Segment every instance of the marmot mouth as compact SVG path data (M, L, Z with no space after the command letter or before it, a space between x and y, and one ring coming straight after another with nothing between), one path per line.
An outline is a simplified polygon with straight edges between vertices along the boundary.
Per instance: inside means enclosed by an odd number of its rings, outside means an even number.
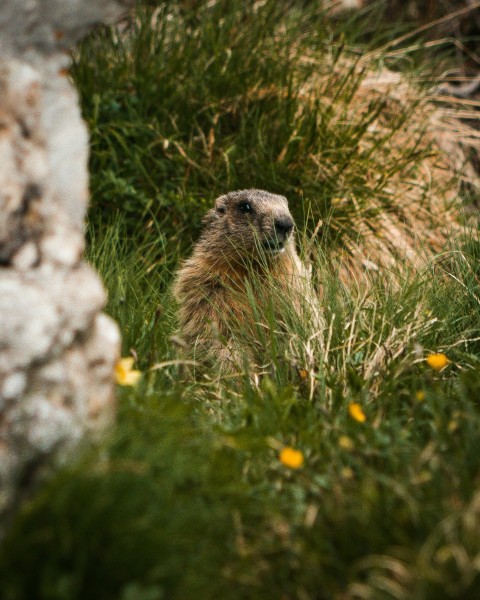
M276 238L272 238L270 239L264 240L263 244L263 248L271 254L277 254L283 252L285 249L285 243Z

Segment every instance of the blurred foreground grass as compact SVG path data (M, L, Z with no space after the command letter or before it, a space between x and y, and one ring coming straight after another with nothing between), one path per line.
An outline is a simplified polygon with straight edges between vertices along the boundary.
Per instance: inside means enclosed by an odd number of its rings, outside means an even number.
M249 4L207 3L189 10L182 4L162 5L152 16L141 9L129 35L105 29L84 44L73 72L92 133L92 201L88 254L110 290L107 311L118 320L124 339L123 355L134 353L144 374L136 388L119 388L119 421L106 438L68 461L20 513L0 553L1 600L41 599L62 600L99 599L144 600L209 598L310 599L431 599L480 597L480 404L480 249L475 231L456 233L440 254L419 268L407 266L369 272L360 280L341 281L331 263L331 250L342 236L310 241L311 223L332 213L331 200L349 193L377 212L392 210L387 188L397 176L410 180L428 148L404 156L403 164L364 151L358 143L373 114L384 109L376 99L358 122L333 125L331 110L321 102L298 115L299 72L310 78L314 64L298 65L298 44L307 52L342 53L349 31L333 29L320 10L275 2L258 3L254 19ZM202 214L213 198L228 189L252 185L289 195L300 228L299 245L309 248L315 283L320 284L327 326L325 346L319 351L293 319L287 334L264 348L264 359L273 366L257 387L247 377L233 382L214 375L194 382L177 362L182 354L170 337L176 333L175 308L169 290L173 272L197 235ZM334 83L345 107L358 81L351 71ZM438 372L424 360L431 353L444 353L451 363ZM331 171L319 174L310 161L313 152L323 156ZM273 87L287 90L287 95L249 97L249 93ZM358 215L346 209L342 221L353 237ZM288 447L302 453L303 465L291 461L281 451ZM394 123L410 119L416 107L410 104ZM386 175L372 186L371 173Z

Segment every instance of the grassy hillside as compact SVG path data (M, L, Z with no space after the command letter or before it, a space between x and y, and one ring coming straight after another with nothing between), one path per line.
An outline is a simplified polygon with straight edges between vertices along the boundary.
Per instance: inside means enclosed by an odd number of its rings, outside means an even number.
M434 138L426 132L425 88L395 103L374 93L370 102L359 100L358 92L367 74L386 64L397 69L407 61L358 46L354 24L330 23L316 5L269 3L185 3L138 9L137 17L116 30L100 30L81 47L72 72L92 135L92 197L87 253L109 289L108 312L118 320L124 339L123 355L133 354L143 375L136 387L119 387L119 420L107 437L68 460L21 511L0 553L1 599L109 600L214 599L431 599L480 597L480 284L480 249L473 224L466 231L455 225L462 201L456 192L464 170L449 169ZM291 318L286 336L267 328L260 348L270 374L254 385L248 372L232 381L213 372L195 381L184 368L176 333L175 308L170 291L173 272L198 235L201 217L214 198L228 189L258 187L287 195L299 227L299 247L312 266L327 324L324 344L309 338L300 321ZM411 235L426 260L420 265L398 260L346 280L331 261L351 261L354 247L396 256L385 239L394 218L422 235ZM430 355L446 355L449 363L439 371ZM390 227L380 231L377 225L386 214ZM446 175L424 178L441 167Z

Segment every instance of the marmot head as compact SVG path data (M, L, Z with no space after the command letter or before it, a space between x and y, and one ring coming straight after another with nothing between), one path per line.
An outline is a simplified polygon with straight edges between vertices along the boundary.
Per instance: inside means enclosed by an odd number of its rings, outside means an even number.
M210 238L214 231L222 241L221 246L223 252L254 256L262 251L267 256L274 256L284 251L286 246L293 243L293 237L294 221L289 211L287 199L281 195L277 195L261 190L252 189L232 192L219 197L215 203L215 207L208 212L204 221L206 228L204 238Z

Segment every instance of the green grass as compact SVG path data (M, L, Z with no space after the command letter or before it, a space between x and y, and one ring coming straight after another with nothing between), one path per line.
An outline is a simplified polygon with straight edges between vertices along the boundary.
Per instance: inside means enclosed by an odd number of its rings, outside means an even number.
M72 72L81 95L83 111L91 132L92 157L91 161L92 221L97 224L114 212L121 212L132 224L155 217L165 234L167 257L174 256L179 245L185 253L199 232L202 215L216 197L230 189L259 188L286 195L295 218L314 231L320 219L325 223L316 234L332 249L373 236L378 241L382 227L377 218L384 212L395 222L408 223L410 232L419 224L411 221L417 211L446 194L453 184L444 176L426 177L424 173L432 171L436 149L431 147L423 106L423 94L418 87L415 98L400 99L372 91L367 97L360 89L369 75L386 62L394 68L400 59L373 52L369 59L366 44L352 53L346 43L354 45L365 21L334 27L316 1L300 8L287 2L249 3L200 3L190 10L179 4L161 4L155 12L140 6L135 17L120 31L107 28L95 34L81 47ZM420 67L410 67L408 76L422 79ZM431 211L431 218L441 230L441 224ZM393 251L385 242L385 256Z
M184 381L178 365L149 373L151 364L178 356L168 337L175 331L174 308L166 285L169 278L161 261L154 258L159 232L135 236L138 246L125 241L125 225L118 220L93 241L89 251L110 291L109 312L116 317L124 333L125 354L133 347L145 376L135 390L120 389L118 424L101 446L87 450L81 460L62 470L21 512L6 542L0 564L3 598L278 598L330 598L334 597L415 598L474 597L480 589L474 560L478 552L478 471L480 413L478 402L480 387L478 342L459 341L478 337L478 260L474 254L451 254L447 271L456 277L416 273L400 287L380 277L372 282L369 294L337 282L324 263L317 265L317 276L323 280L327 323L332 326L329 354L323 367L318 362L305 366L313 380L306 380L285 361L276 360L277 371L255 388L248 382ZM306 461L301 469L293 471L279 462L279 450L286 445L302 450ZM442 374L434 373L422 359L428 352L443 349L453 362ZM351 402L360 402L368 420L363 424L352 419L346 409ZM378 361L376 349L385 347L385 359ZM418 401L416 392L423 391L426 399Z
M297 115L299 78L298 56L285 51L296 42L327 56L339 49L340 36L318 11L301 10L283 3L266 2L255 19L241 3L205 5L190 10L173 3L155 32L141 15L126 42L107 29L85 43L73 71L92 133L92 203L87 256L101 274L109 293L107 311L118 320L123 336L123 355L136 354L143 377L136 388L118 388L118 423L97 445L90 445L54 475L21 510L0 551L1 600L59 600L262 599L431 599L479 597L480 457L480 254L476 231L455 238L422 269L400 268L370 273L366 279L342 281L332 266L335 234L316 241L306 253L312 262L314 282L321 287L326 326L324 345L309 343L307 330L294 314L286 318L287 330L280 336L267 327L261 355L270 372L255 386L248 376L228 380L214 372L196 380L181 366L182 350L175 341L177 312L170 291L173 273L197 235L202 214L214 196L234 187L258 186L289 195L301 233L298 246L308 248L311 222L331 214L330 200L349 191L368 203L369 193L383 210L389 210L384 191L396 176L411 177L424 153L405 156L399 172L389 157L366 154L356 144L364 124L380 106L373 101L370 114L347 126L335 128L322 102ZM305 465L295 471L281 463L278 452L287 445L302 451ZM330 159L328 176L322 179L307 161L314 148ZM444 351L452 362L442 373L434 372L424 360L430 352ZM248 90L255 87L287 88L288 94L249 101ZM337 89L344 107L357 80L345 71ZM368 173L382 172L390 164L384 187L369 187ZM350 416L348 406L359 402L367 418L362 424ZM284 163L276 160L298 126ZM216 141L212 157L207 149L211 127ZM355 214L343 215L354 236ZM411 119L416 107L410 106L400 120ZM283 39L270 35L283 25ZM153 370L152 366L169 361L181 361ZM301 67L308 79L314 66Z

